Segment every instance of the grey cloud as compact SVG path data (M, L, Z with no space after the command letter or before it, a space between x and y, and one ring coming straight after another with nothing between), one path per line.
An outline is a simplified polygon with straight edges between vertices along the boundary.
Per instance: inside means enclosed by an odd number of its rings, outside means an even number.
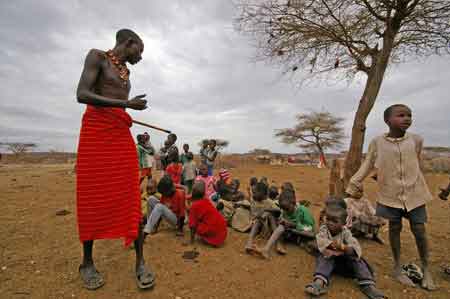
M0 1L0 37L3 41L0 50L0 78L2 82L0 112L0 137L10 140L14 138L38 142L44 148L59 147L69 151L76 150L78 132L84 107L76 102L75 91L82 67L84 57L90 48L107 49L113 47L115 31L124 27L136 30L145 42L144 60L140 64L131 67L132 95L148 92L151 109L143 112L129 112L135 118L169 128L178 134L180 144L187 142L195 144L203 137L220 137L230 140L230 151L244 152L255 147L267 147L279 152L293 152L299 149L280 144L273 136L275 129L293 126L297 112L325 109L346 118L345 125L349 136L353 117L363 88L362 78L352 83L312 84L299 88L295 77L283 76L278 68L266 63L255 63L253 57L255 51L250 40L234 31L232 21L235 11L231 1L220 0L184 1L153 1L113 2L105 0L95 1L34 1ZM425 136L426 143L449 146L450 108L449 95L450 57L433 57L427 60L395 65L390 68L373 111L368 120L367 139L386 131L381 115L385 107L396 102L405 102L413 108L415 121L411 129ZM151 132L154 145L162 144L165 134ZM133 134L145 131L140 127L133 127Z

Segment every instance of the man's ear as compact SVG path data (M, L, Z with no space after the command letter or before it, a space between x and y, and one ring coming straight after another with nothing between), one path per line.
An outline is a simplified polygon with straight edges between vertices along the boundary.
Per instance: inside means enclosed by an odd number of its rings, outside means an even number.
M126 47L130 47L134 42L134 41L130 36L128 39L127 37L126 43Z

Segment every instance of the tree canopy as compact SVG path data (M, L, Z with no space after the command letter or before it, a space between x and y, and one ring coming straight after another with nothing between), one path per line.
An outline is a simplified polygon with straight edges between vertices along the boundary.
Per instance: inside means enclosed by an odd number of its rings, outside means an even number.
M295 144L306 151L315 151L324 156L324 150L335 148L336 149L342 147L342 142L345 136L343 132L344 130L342 124L344 119L339 117L333 116L330 112L324 111L319 112L315 111L296 115L297 123L293 128L288 128L276 130L275 136L281 138L281 142L288 144Z

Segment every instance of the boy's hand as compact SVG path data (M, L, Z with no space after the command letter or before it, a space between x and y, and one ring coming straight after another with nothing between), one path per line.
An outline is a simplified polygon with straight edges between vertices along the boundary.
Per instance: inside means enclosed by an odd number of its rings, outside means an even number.
M341 251L342 245L341 247L341 243L335 240L333 240L329 247L334 250L339 251Z
M325 256L323 257L329 258L335 256L339 256L343 255L343 252L338 251L330 249L326 249L321 253Z
M448 198L450 192L448 190L440 188L442 189L440 189L441 191L438 196L439 196L440 199L445 201L449 199Z
M353 248L352 247L343 245L343 253L346 255L351 256L355 254L355 252Z

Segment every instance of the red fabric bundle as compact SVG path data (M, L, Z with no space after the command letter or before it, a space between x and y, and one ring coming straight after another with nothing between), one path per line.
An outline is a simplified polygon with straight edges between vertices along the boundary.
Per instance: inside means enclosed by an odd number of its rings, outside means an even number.
M81 241L104 239L125 238L125 247L137 238L139 222L141 221L141 209L139 183L139 169L135 144L131 135L129 128L132 124L132 118L122 108L113 108L88 106L83 116L78 148L77 165L77 212L79 235Z

